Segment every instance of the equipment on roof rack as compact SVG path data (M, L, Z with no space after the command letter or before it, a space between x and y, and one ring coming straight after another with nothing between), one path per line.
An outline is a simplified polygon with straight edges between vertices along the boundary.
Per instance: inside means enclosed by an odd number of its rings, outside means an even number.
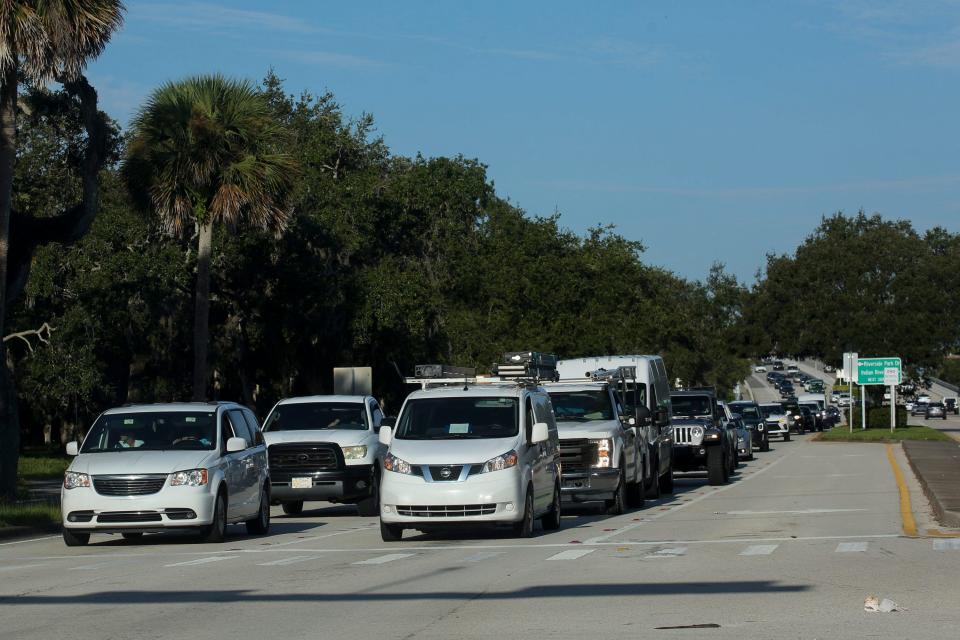
M536 383L542 381L555 381L560 378L556 367L557 359L555 355L529 351L524 352L508 352L503 355L503 362L493 364L493 374L503 379L525 380Z
M472 367L460 367L438 364L423 364L421 365L415 365L415 378L470 378L476 376L476 369Z

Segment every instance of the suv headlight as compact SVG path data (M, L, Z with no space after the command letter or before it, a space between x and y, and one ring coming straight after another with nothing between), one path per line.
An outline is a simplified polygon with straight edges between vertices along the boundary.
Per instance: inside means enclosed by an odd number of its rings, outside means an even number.
M409 475L413 475L413 469L411 464L393 455L388 453L383 462L384 469L394 472Z
M356 460L364 458L367 453L367 445L357 445L355 446L348 446L342 447L342 450L345 460Z
M691 444L695 446L702 444L704 434L704 430L702 426L698 425L691 428Z
M207 484L208 480L208 473L207 469L195 469L175 472L170 475L170 486L202 486Z
M495 457L485 462L480 473L486 473L506 469L517 465L518 457L515 450L512 450Z
M597 458L594 467L607 468L611 466L612 456L612 444L610 439L599 439L590 441L597 446Z
M89 474L67 471L64 476L63 487L67 490L82 487L91 487L91 480Z

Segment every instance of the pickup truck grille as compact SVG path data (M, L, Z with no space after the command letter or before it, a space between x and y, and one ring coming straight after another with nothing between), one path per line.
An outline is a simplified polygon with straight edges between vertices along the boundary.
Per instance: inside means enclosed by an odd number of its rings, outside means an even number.
M288 443L282 444L270 445L268 449L269 466L272 471L330 471L339 469L341 465L342 453L338 445L334 443Z
M399 515L404 516L427 518L462 517L489 515L496 512L496 503L489 504L457 505L397 505L396 510Z
M559 444L560 453L561 469L564 474L581 473L585 473L596 461L597 457L596 444L593 443L586 439L570 439L568 440L561 440Z
M101 495L112 496L134 496L155 494L161 490L167 479L167 474L152 474L148 475L113 476L105 475L93 477L94 490Z

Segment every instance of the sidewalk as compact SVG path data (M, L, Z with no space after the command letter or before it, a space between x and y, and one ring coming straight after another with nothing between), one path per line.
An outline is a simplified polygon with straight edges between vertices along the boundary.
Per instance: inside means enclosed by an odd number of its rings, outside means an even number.
M954 441L949 442L939 441L903 441L903 450L929 501L937 519L943 527L960 528L960 444Z

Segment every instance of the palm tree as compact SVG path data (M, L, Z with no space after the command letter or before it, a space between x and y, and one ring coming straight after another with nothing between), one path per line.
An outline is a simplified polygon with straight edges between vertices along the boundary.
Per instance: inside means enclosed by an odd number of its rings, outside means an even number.
M67 82L77 79L89 59L97 56L103 51L113 32L121 26L124 7L120 0L0 0L0 336L4 333L7 298L8 266L13 177L16 148L16 121L19 77L23 77L36 86L41 86L52 80ZM9 497L15 494L19 436L13 381L6 367L5 347L0 340L0 497Z
M204 400L207 394L210 290L210 268L214 227L221 224L231 229L246 225L279 233L285 228L290 212L288 204L296 169L294 158L283 150L288 140L287 132L272 110L265 96L247 81L230 80L218 75L206 75L168 83L154 91L133 121L132 134L123 170L132 195L141 207L156 213L171 233L181 235L196 228L198 235L196 298L194 325L193 400Z

